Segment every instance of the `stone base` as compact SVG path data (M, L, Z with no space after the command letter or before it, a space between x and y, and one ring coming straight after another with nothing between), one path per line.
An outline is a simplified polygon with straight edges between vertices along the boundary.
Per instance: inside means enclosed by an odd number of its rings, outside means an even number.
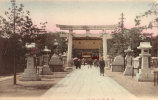
M64 67L64 71L69 71L73 70L73 67Z
M19 80L22 81L40 81L41 79L37 73L36 74L36 69L34 68L30 69L25 69L24 73L22 75Z
M54 66L50 66L50 67L53 73L54 72L63 72L64 70L64 69L63 65L52 65Z
M44 65L42 69L42 70L41 74L44 75L52 75L53 73L50 69L48 65Z
M128 76L132 76L133 69L132 66L127 66L123 74L123 75Z
M106 70L110 70L110 67L105 67Z
M138 69L134 69L134 72L133 74L135 77L138 72L139 72Z
M122 65L112 65L111 69L113 73L114 72L123 72L124 70L124 66Z
M137 81L148 82L153 82L154 80L154 74L152 74L150 69L141 69L140 68L139 73L136 74L136 79Z

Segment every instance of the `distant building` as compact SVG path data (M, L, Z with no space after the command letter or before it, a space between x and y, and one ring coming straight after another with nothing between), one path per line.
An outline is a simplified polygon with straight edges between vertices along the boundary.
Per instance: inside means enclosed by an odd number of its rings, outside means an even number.
M72 41L73 45L73 55L78 57L81 58L86 58L99 59L100 51L100 49L102 45L102 38L96 37L73 37L73 43Z

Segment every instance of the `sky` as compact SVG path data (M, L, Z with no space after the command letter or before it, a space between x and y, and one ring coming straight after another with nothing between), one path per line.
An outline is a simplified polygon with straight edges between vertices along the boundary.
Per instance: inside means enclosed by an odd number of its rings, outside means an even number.
M151 5L154 1L155 0L16 0L16 1L19 5L21 2L24 6L25 10L29 10L31 15L32 21L37 25L42 22L48 22L46 30L54 32L56 31L60 31L58 30L60 29L56 28L56 24L71 25L111 25L116 24L120 21L121 13L124 13L124 17L126 18L124 23L126 28L131 28L135 26L135 24L134 20L136 16L150 9ZM10 1L11 0L0 0L0 15L4 15L4 11L5 11L11 6ZM149 17L150 18L144 18L142 22L142 25L148 25L148 22L153 19ZM147 30L147 32L151 32L155 34L153 35L158 35L158 28L151 30Z

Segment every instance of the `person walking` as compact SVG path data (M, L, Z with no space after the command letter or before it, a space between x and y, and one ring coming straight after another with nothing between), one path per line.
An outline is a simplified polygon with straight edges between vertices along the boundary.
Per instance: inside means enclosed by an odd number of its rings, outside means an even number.
M81 69L81 59L78 59L78 63L76 64L78 64L78 68Z
M103 56L99 62L100 71L100 75L103 75L104 77L104 73L105 61L103 60Z
M74 64L77 70L78 67L77 64L78 63L78 59L76 59L74 60Z

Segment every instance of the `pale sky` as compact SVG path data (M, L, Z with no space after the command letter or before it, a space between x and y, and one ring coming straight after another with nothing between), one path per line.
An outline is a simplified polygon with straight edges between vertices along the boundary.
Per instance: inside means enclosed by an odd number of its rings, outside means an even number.
M56 24L73 25L107 25L118 24L118 23L120 19L122 11L123 12L125 16L125 27L130 28L135 26L134 20L135 16L148 10L151 8L152 0L15 0L18 2L16 3L20 3L24 4L24 6L25 10L29 10L31 13L31 17L34 23L35 24L39 25L40 22L44 22L46 21L48 22L47 26L47 30L50 31L56 31L60 30L55 27ZM4 11L8 9L11 5L9 1L11 0L0 0L0 15L4 15ZM151 20L151 18L146 18L142 20L143 24L146 24L148 20ZM155 32L154 34L158 33L157 29L153 31L150 32Z

